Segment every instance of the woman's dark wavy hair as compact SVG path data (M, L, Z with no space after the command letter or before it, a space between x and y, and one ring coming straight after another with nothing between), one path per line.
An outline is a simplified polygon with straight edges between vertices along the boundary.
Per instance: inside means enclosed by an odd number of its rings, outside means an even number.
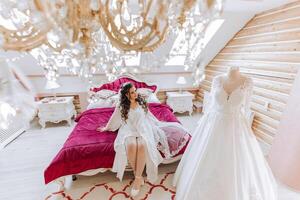
M129 95L129 91L133 86L133 84L129 82L127 82L122 85L120 93L120 107L121 115L122 119L126 122L127 118L128 120L128 115L130 108L130 101L127 95ZM138 96L136 99L136 100L140 106L141 105L145 112L146 114L148 111L148 106L146 101L139 93Z

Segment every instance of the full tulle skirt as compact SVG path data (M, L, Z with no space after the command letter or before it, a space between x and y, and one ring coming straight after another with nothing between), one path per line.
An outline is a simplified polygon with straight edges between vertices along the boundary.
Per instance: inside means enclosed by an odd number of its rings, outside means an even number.
M277 200L277 184L260 148L255 136L244 115L240 112L231 113L217 112L206 113L200 120L187 149L174 175L173 184L176 188L176 200Z

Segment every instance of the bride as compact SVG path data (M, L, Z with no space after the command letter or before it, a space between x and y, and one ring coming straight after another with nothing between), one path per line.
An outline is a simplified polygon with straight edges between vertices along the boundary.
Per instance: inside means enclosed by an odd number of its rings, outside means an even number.
M179 123L173 122L160 122L150 111L145 100L141 96L137 94L135 86L132 83L128 82L122 85L120 93L120 102L116 107L110 119L105 127L100 127L96 130L103 132L104 131L115 131L119 128L118 133L114 143L114 149L116 153L114 160L112 171L117 172L117 176L121 181L123 176L128 160L133 170L135 177L131 191L131 196L137 196L141 186L144 182L142 174L146 164L146 170L148 181L155 182L158 172L157 167L163 160L163 158L158 150L161 150L166 158L176 155L184 146L189 141L189 134ZM176 145L169 145L167 138L175 129L176 136L172 137L172 144L176 142Z
M190 143L176 171L173 181L173 185L177 187L176 200L277 200L277 186L275 180L256 139L247 120L246 115L250 110L249 106L253 84L251 79L241 74L238 67L230 67L226 75L220 75L214 78L210 95L211 97L208 110L201 119L194 133Z

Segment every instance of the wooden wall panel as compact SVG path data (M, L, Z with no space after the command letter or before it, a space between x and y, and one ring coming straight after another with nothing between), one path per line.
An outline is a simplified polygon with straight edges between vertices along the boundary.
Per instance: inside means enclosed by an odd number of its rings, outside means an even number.
M239 66L241 72L253 78L254 84L253 94L251 102L251 108L256 113L252 128L257 136L268 144L272 144L273 139L277 132L281 117L287 103L292 86L300 65L300 0L283 6L282 7L270 10L257 15L239 32L235 36L211 62L206 66L205 70L206 78L203 82L199 91L198 97L202 100L204 91L210 91L212 80L215 76L226 72L228 67L233 66Z

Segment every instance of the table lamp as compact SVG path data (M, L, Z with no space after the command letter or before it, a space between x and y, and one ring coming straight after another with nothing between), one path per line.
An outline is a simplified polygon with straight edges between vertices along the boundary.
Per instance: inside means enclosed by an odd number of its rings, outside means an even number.
M54 96L52 100L55 100L56 98L56 92L55 94L54 91L54 89L56 89L60 87L60 86L56 81L52 80L47 80L45 87L46 90L51 90L51 94L52 92L53 94L54 92Z
M186 84L186 80L185 77L181 76L179 76L176 82L176 84L181 85L179 91L181 94L182 92L182 86Z

